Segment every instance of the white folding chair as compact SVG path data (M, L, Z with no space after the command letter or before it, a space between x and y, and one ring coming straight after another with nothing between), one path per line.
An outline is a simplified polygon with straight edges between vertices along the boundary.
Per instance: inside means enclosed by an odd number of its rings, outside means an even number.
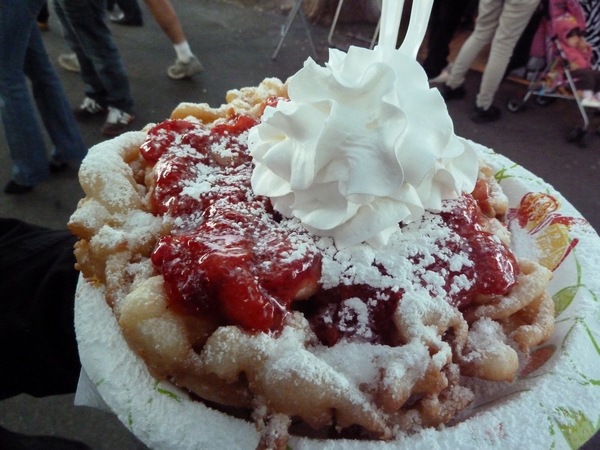
M328 37L328 44L333 47L336 45L333 42L333 37L337 24L339 17L344 1L345 0L339 0L333 20L330 29ZM375 45L380 29L381 17L378 22L373 35L370 42L369 48L372 49ZM380 9L381 7L381 0L379 0Z
M275 60L279 52L287 35L296 16L299 15L303 23L313 55L317 59L317 54L306 18L301 7L304 0L295 0L294 4L292 8L289 13L285 22L281 27L281 34L280 39L271 58Z

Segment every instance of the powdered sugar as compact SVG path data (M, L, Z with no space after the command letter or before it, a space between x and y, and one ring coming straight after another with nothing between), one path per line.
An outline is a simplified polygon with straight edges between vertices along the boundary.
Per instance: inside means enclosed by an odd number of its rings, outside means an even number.
M421 220L407 225L392 235L386 247L375 249L366 243L341 250L335 250L329 239L320 239L317 243L323 254L323 273L321 281L325 289L342 284L363 284L382 289L389 288L395 291L403 290L407 292L424 289L435 297L443 298L448 291L446 287L447 279L451 279L449 291L454 292L468 289L472 283L460 272L463 268L473 266L467 251L455 253L449 250L449 242L457 242L458 236L434 214L426 214ZM447 263L448 267L454 274L439 272L430 268L437 260Z
M475 362L489 354L497 351L498 343L506 342L506 337L500 325L488 318L484 318L475 322L470 329L467 341L467 346L473 350L464 356L465 360Z
M510 229L512 246L516 249L515 253L519 256L527 255L528 258L535 260L539 259L540 255L540 250L538 245L534 236L518 225L519 224L515 221L511 223Z
M285 260L293 259L315 246L323 250L323 283L333 287L336 283L359 284L364 283L396 291L406 291L400 307L404 321L412 321L420 337L399 348L341 341L331 348L316 345L308 352L298 352L295 348L307 345L302 339L303 333L283 335L275 349L272 337L259 335L255 343L259 354L285 356L272 363L274 382L283 379L292 367L299 372L298 390L304 390L301 382L318 379L344 386L369 385L380 376L390 389L408 378L422 376L430 352L424 343L430 340L436 343L437 351L434 360L440 367L451 355L447 344L439 340L440 330L454 326L455 308L443 301L443 278L451 275L450 293L469 288L470 282L466 276L457 273L473 264L466 252L451 253L446 250L457 237L433 215L393 236L394 251L377 251L361 246L339 252L326 237L313 242L294 221L282 222L281 229L294 234L292 238L293 246L281 255ZM455 446L470 444L480 447L518 448L520 429L532 430L541 423L550 424L552 438L544 437L544 447L559 434L555 422L568 427L577 425L577 416L560 416L561 406L567 404L555 390L558 384L566 390L590 393L584 386L586 381L576 369L583 365L593 373L592 377L596 380L596 366L587 360L584 364L576 360L591 347L589 337L597 334L597 324L581 327L581 321L585 317L579 305L589 312L596 303L587 299L589 292L580 293L573 303L577 308L569 310L569 320L579 312L570 340L564 340L563 352L570 352L569 358L553 372L544 372L542 379L551 378L551 382L519 381L519 386L535 389L538 394L509 397L508 401L492 404L491 408L447 430L425 430L412 437L404 436L392 445L409 445L415 448L433 448L440 445ZM464 357L476 360L496 351L504 337L494 322L480 321L473 326L469 344L477 349ZM215 442L236 441L239 428L240 442L253 445L255 435L247 427L238 427L232 419L224 426L202 428L202 433L228 436L210 442L203 437L203 444L210 446ZM344 312L359 320L347 324L355 327L368 338L369 329L364 327L366 304L354 297L344 300ZM329 445L344 448L378 448L385 444L346 442L328 443L294 440L293 448L324 448ZM597 257L597 237L586 229L578 230L589 244L578 253L585 266L591 266ZM155 227L155 220L143 214L129 217L127 228L132 233L139 227ZM524 254L533 251L531 237L515 228L513 246L525 248ZM147 404L141 406L125 394L124 415L131 414L132 404L141 417L147 416ZM118 232L108 227L101 232L107 243L118 247L124 242ZM598 410L593 401L569 401L567 406L573 410L584 407L586 411ZM199 429L192 424L180 448L196 448L197 444L188 445L187 439L194 440ZM368 408L369 396L356 390L351 397L355 403ZM504 396L513 389L502 384L488 398ZM427 269L438 258L443 260L447 267L438 272ZM167 448L178 441L173 437L152 447ZM209 188L200 183L187 193L192 196ZM245 206L246 210L264 219L262 209ZM586 277L589 289L597 290L597 283ZM248 348L241 348L238 357L248 357ZM578 347L571 345L577 336ZM554 420L555 416L563 417L563 421ZM111 403L121 400L109 397ZM114 348L104 345L101 350ZM197 417L192 409L188 414ZM139 269L147 270L147 263ZM323 361L316 364L316 356ZM130 266L134 273L139 268ZM169 418L160 416L166 423ZM386 300L380 292L380 300ZM407 374L414 369L415 375ZM207 179L213 174L205 173ZM572 380L565 384L564 378Z

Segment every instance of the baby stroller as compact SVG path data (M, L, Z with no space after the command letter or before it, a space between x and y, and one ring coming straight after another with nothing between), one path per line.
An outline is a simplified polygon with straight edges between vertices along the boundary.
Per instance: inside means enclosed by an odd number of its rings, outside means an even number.
M542 2L544 13L531 46L530 58L526 68L525 77L529 84L523 98L510 100L507 105L508 110L515 113L523 110L529 99L534 96L538 104L542 106L549 104L556 99L574 100L581 116L582 124L575 127L569 131L566 137L567 141L585 147L585 139L590 123L586 109L575 86L575 81L571 73L568 60L563 49L559 35L562 21L567 13L571 19L577 21L577 26L583 34L586 26L585 17L577 0L569 1L546 0ZM600 126L596 132L600 135Z

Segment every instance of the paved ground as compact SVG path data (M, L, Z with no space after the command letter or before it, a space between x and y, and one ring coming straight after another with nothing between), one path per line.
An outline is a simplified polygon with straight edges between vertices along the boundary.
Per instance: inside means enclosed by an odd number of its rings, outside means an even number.
M271 58L285 17L278 11L274 1L248 0L238 2L221 0L180 0L175 3L192 47L206 67L206 72L192 80L173 82L166 77L165 70L175 57L168 41L148 13L143 28L112 27L130 76L137 118L135 129L166 118L180 101L206 102L215 106L223 103L226 91L231 88L254 85L268 75L284 79L295 72L311 53L301 21L297 18L275 62ZM524 166L554 186L600 231L600 218L598 193L600 162L600 136L590 133L586 148L581 148L566 142L565 137L572 128L582 122L574 102L560 100L542 108L533 101L526 111L516 114L505 112L501 121L485 125L475 125L468 119L480 76L473 72L466 81L469 92L466 100L448 104L458 134L492 148ZM21 432L56 434L82 439L95 449L144 449L111 415L94 410L72 406L72 395L40 399L21 396L0 402L0 424ZM75 168L38 186L33 193L17 198L0 194L0 215L7 217L16 217L53 228L64 227L81 194ZM44 36L48 50L54 60L65 49L58 25L52 16L51 31ZM78 74L59 71L72 104L78 103L82 96L82 85ZM321 61L326 58L328 28L311 24L311 32ZM522 95L523 87L506 81L497 96L498 106L504 106L510 99ZM0 132L0 183L2 187L9 179L10 165L6 143ZM80 125L86 142L90 147L103 139L99 132L101 121ZM345 46L351 40L341 26L335 36L335 41ZM370 36L373 28L365 27L363 35ZM600 119L595 117L594 127L599 125ZM357 26L350 30L356 34Z

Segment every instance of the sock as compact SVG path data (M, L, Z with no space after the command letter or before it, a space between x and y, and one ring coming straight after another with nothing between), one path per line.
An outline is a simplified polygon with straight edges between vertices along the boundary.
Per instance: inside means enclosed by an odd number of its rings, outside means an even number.
M193 56L191 49L187 40L173 46L177 55L177 59L184 63L188 63Z

